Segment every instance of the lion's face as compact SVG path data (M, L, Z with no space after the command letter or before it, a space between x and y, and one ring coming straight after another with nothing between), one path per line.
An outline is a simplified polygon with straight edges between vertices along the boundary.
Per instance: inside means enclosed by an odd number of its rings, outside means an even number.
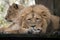
M39 6L39 7L36 6L32 8L31 6L30 8L27 8L28 11L25 10L23 10L23 12L21 13L22 15L21 16L22 16L22 25L21 28L25 28L25 29L22 29L28 32L27 33L31 33L32 34L46 33L46 30L50 20L50 14L49 11L46 11L47 10L41 9L40 7L42 6ZM30 9L32 9L31 11ZM37 9L37 8L39 8ZM25 14L25 13L27 13ZM35 10L36 9L36 10ZM21 20L20 20L21 21ZM25 29L26 29L26 30Z
M9 7L7 11L7 14L5 18L6 20L11 22L12 21L16 20L19 14L18 11L20 12L24 7L22 5L18 5L14 3L10 6Z
M50 20L50 12L49 11L45 6L41 5L39 6L28 7L22 10L20 17L20 23L22 26L21 25L21 30L24 30L25 32L26 33L37 34L42 33L46 33L47 28ZM23 31L19 31L22 33L25 33Z
M42 22L43 20L40 15L39 15L35 13L31 13L27 15L25 20L25 24L28 26L24 28L28 28L30 30L28 32L36 33L34 32L38 33L42 31Z
M35 13L32 13L27 15L25 20L26 24L27 25L31 27L40 26L39 24L40 24L42 20L41 16Z

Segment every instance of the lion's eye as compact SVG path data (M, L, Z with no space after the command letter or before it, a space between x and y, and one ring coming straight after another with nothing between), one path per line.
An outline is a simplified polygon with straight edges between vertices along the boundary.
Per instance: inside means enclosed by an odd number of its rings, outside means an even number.
M38 18L36 18L36 20L37 22L42 21Z
M27 19L30 20L32 19Z
M39 20L39 18L36 18L36 20Z
M45 16L47 15L42 15Z
M8 10L9 13L12 13L10 12L12 11Z
M41 13L45 13L43 10Z
M38 20L39 20L39 18L35 18Z
M45 16L47 15L45 13L47 12L42 11L41 14L42 12L44 17Z

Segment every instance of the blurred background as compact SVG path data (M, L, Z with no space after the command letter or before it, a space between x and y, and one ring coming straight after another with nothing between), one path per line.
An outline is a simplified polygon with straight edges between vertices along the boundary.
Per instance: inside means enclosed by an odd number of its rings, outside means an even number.
M51 10L52 14L59 16L60 16L60 0L0 0L0 28L3 27L9 27L7 26L11 23L9 22L8 22L3 18L6 16L9 5L12 5L12 3L15 3L24 5L25 7L38 4L42 4L49 8Z

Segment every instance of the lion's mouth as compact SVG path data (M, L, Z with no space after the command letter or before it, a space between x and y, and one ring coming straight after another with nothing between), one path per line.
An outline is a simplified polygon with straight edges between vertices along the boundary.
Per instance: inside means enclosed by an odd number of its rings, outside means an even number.
M8 22L12 22L13 21L6 18L4 19L8 21Z
M39 29L38 29L31 28L28 30L28 34L38 34L42 31Z
M7 20L8 22L12 22L12 20Z

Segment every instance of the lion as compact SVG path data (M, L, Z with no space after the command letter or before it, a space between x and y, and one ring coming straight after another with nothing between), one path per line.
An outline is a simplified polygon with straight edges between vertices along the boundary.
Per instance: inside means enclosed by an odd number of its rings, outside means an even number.
M9 25L8 28L0 28L3 30L0 30L4 33L15 33L17 31L13 32L12 30L18 30L20 26L18 24L16 20L17 20L19 14L18 11L20 12L24 7L23 5L19 5L14 3L11 5L10 5L7 11L7 16L6 14L5 18L8 22L12 22L13 23ZM17 26L18 26L18 27L17 28Z
M19 12L25 7L23 5L19 5L14 3L11 5L10 5L7 11L7 15L5 17L6 20L10 22L11 22L17 19L18 15L19 15L18 10Z
M60 26L59 21L60 17L56 16L51 14L50 10L45 6L41 4L39 5L35 5L27 7L21 10L21 12L18 11L19 15L17 16L19 16L16 21L18 22L16 24L20 26L19 30L12 30L8 28L7 29L9 30L5 30L12 33L13 33L26 34L24 33L31 34L36 34L45 33L43 34L48 33L49 33L53 31L57 31L59 28L59 24ZM12 29L12 26L11 27Z
M51 33L57 31L59 28L59 24L60 26L59 21L60 17L53 15L52 15L50 10L45 6L40 4L41 5L35 5L25 8L21 11L20 18L18 20L20 19L20 23L19 21L21 27L19 31L21 32L19 33L26 33L30 34L28 33L33 34L38 34L42 33L40 34L44 33L43 34L47 33ZM22 31L23 30L25 31Z

